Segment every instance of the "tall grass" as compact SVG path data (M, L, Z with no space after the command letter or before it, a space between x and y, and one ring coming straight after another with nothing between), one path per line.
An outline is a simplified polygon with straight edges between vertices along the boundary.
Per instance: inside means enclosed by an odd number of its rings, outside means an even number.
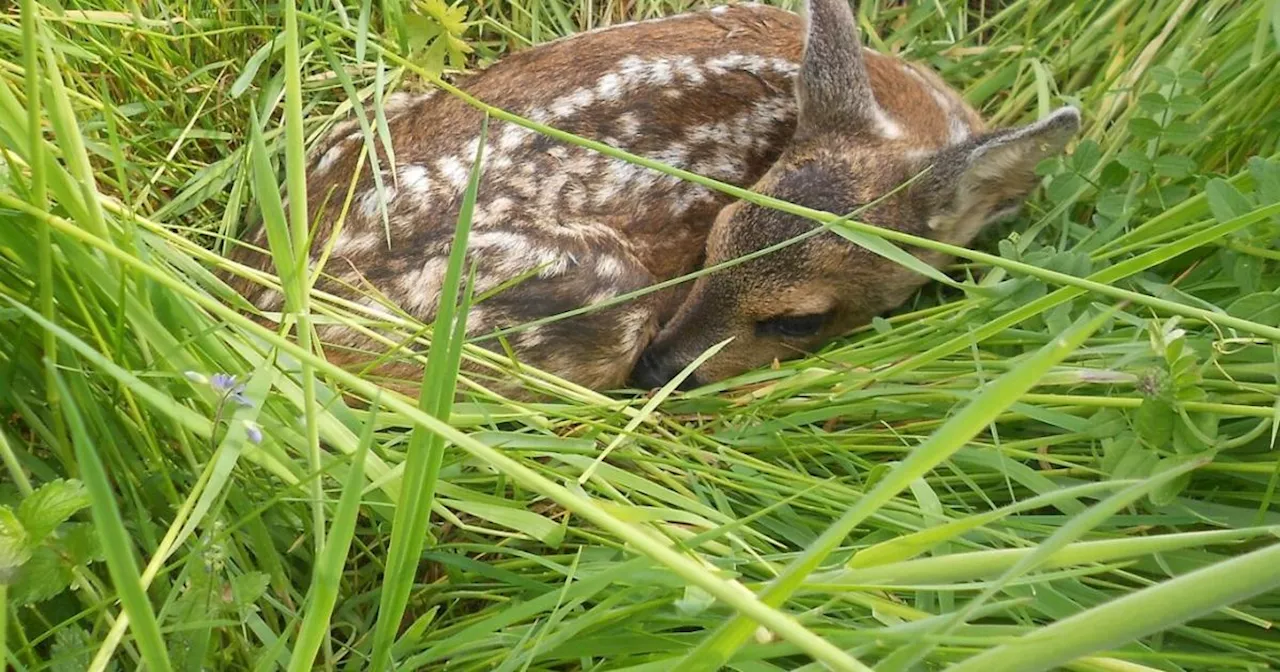
M23 2L0 17L0 459L0 653L12 670L199 669L766 669L1201 670L1268 669L1280 663L1277 554L1280 398L1280 1L1165 0L866 3L859 16L871 46L932 64L998 125L1028 121L1067 101L1082 108L1087 128L1069 157L1043 165L1044 186L1017 220L994 232L906 306L815 355L682 394L593 393L465 343L456 325L469 306L468 271L455 254L450 277L463 301L433 326L394 321L315 290L299 260L307 239L302 152L359 97L373 102L366 142L384 142L379 101L393 89L437 86L435 78L574 31L691 8L676 0L496 2L451 7L441 2ZM427 369L417 402L326 362L313 348L314 325L334 320L415 340ZM283 287L295 318L276 332L250 320L212 270L237 270L221 253L252 217L267 224L276 273L256 279ZM813 218L887 255L912 238L740 193ZM551 401L518 403L488 391L494 379L520 380Z

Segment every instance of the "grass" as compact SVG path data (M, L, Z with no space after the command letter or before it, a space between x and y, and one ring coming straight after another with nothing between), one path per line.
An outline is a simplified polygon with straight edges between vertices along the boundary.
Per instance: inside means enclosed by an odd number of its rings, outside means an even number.
M577 30L686 10L688 2L496 2L452 8L438 2L181 3L23 3L0 16L0 459L0 651L11 670L240 669L728 669L1251 670L1280 666L1277 484L1280 480L1280 107L1280 1L1168 0L867 3L860 17L870 45L930 63L998 125L1024 122L1067 102L1084 110L1085 131L1069 157L1043 166L1045 186L1025 209L901 309L811 357L655 401L634 393L594 394L463 343L449 315L432 325L382 325L428 344L419 404L315 357L308 333L324 320L371 324L355 305L314 291L295 261L307 240L299 215L303 151L360 96L373 99ZM301 316L277 332L249 320L211 271L251 215L266 222L287 300ZM888 254L913 239L770 200ZM551 398L517 403L486 391L495 378L518 378ZM458 255L449 282L469 286Z

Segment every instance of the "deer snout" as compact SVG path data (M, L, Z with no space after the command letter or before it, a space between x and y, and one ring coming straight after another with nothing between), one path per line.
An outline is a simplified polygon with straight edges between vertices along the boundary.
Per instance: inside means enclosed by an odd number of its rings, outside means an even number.
M650 347L643 352L631 374L631 385L643 389L651 389L660 387L671 381L688 363L681 363L662 347ZM682 381L677 389L684 390L694 389L700 385L695 372Z

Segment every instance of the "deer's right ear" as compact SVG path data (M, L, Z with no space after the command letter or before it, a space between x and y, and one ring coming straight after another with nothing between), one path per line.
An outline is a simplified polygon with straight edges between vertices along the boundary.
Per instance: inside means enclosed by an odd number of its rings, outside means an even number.
M796 87L799 106L798 131L809 133L845 130L857 127L874 119L878 110L871 88L853 13L847 0L807 0L805 15L806 23L804 53Z

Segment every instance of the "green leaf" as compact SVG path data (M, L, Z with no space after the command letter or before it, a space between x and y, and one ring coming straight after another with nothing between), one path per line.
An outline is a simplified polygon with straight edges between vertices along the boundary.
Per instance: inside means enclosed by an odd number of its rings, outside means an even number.
M238 98L248 89L260 68L271 55L282 48L284 34L280 33L272 41L260 47L246 62L244 68L229 89L229 93L232 98Z
M1256 292L1239 298L1226 307L1227 314L1274 326L1280 326L1280 296L1270 292Z
M1130 132L1137 138L1141 140L1150 140L1156 138L1161 134L1162 130L1158 123L1151 119L1139 117L1130 120L1128 126Z
M1144 446L1130 432L1111 440L1104 441L1103 445L1104 455L1100 465L1103 471L1115 480L1143 478L1150 474L1158 459L1156 454Z
M1149 71L1149 74L1154 81L1159 84L1165 86L1173 86L1177 84L1178 80L1178 74L1171 68L1165 65L1162 64L1153 66Z
M1203 106L1203 101L1196 96L1191 94L1181 94L1172 98L1168 101L1170 110L1176 114L1185 116L1197 111Z
M1255 191L1264 205L1280 202L1280 160L1270 160L1259 157L1254 157L1249 160L1248 169L1249 175L1254 179ZM1280 0L1273 5L1280 8Z
M1189 157L1177 155L1163 155L1156 158L1153 164L1155 172L1159 175L1176 179L1180 179L1194 173L1197 167L1194 161Z
M1135 420L1135 428L1143 444L1155 450L1168 449L1171 441L1177 414L1170 402L1163 397L1149 397L1143 400L1136 413Z
M1107 163L1100 174L1098 182L1102 188L1117 187L1125 183L1129 177L1130 173L1128 168L1123 164L1118 161L1112 161Z
M1222 222L1234 219L1250 212L1253 208L1249 201L1235 186L1220 178L1216 178L1209 181L1206 185L1205 190L1210 210L1217 221Z
M30 558L18 571L18 579L11 589L10 598L15 605L31 605L52 598L67 589L71 584L73 577L71 567L62 561L57 552L48 546L40 546L32 552Z
M1142 152L1133 148L1125 148L1117 157L1117 161L1125 167L1135 172L1146 174L1150 173L1152 169L1152 161Z
M88 507L90 502L87 492L81 482L76 480L56 480L44 484L23 501L19 507L17 514L27 531L30 543L37 544L41 543L47 535L76 513Z
M1102 155L1102 150L1095 140L1087 138L1078 143L1075 149L1071 155L1071 162L1078 173L1088 173L1096 166Z
M1177 145L1187 145L1199 141L1203 138L1203 131L1200 125L1185 121L1180 120L1176 120L1171 122L1166 126L1162 135L1162 140L1166 143Z
M1115 193L1103 196L1098 199L1095 205L1098 213L1114 219L1118 218L1124 215L1127 198L1124 193Z
M230 587L231 602L227 606L228 610L238 613L242 618L257 610L256 603L265 593L270 583L270 576L264 572L249 572L231 578Z
M469 514L501 526L527 534L552 548L558 547L563 538L565 530L561 525L552 520L531 511L477 501L451 500L441 499L442 503L449 507Z
M1161 94L1156 92L1150 92L1144 94L1139 97L1137 102L1141 110L1146 113L1153 116L1163 113L1169 104L1168 100Z
M1078 174L1071 173L1069 174L1061 174L1054 177L1050 183L1046 191L1047 198L1056 203L1060 203L1065 202L1075 195L1079 188L1085 184L1085 180Z
M27 532L18 517L7 507L0 507L0 581L7 581L14 571L30 558L32 545L29 540Z
M1193 474L1190 470L1166 482L1162 483L1152 490L1148 497L1153 506L1161 507L1166 506L1174 502L1190 482ZM1181 468L1189 463L1202 459L1199 455L1176 455L1159 460L1151 473L1153 477L1169 471Z

